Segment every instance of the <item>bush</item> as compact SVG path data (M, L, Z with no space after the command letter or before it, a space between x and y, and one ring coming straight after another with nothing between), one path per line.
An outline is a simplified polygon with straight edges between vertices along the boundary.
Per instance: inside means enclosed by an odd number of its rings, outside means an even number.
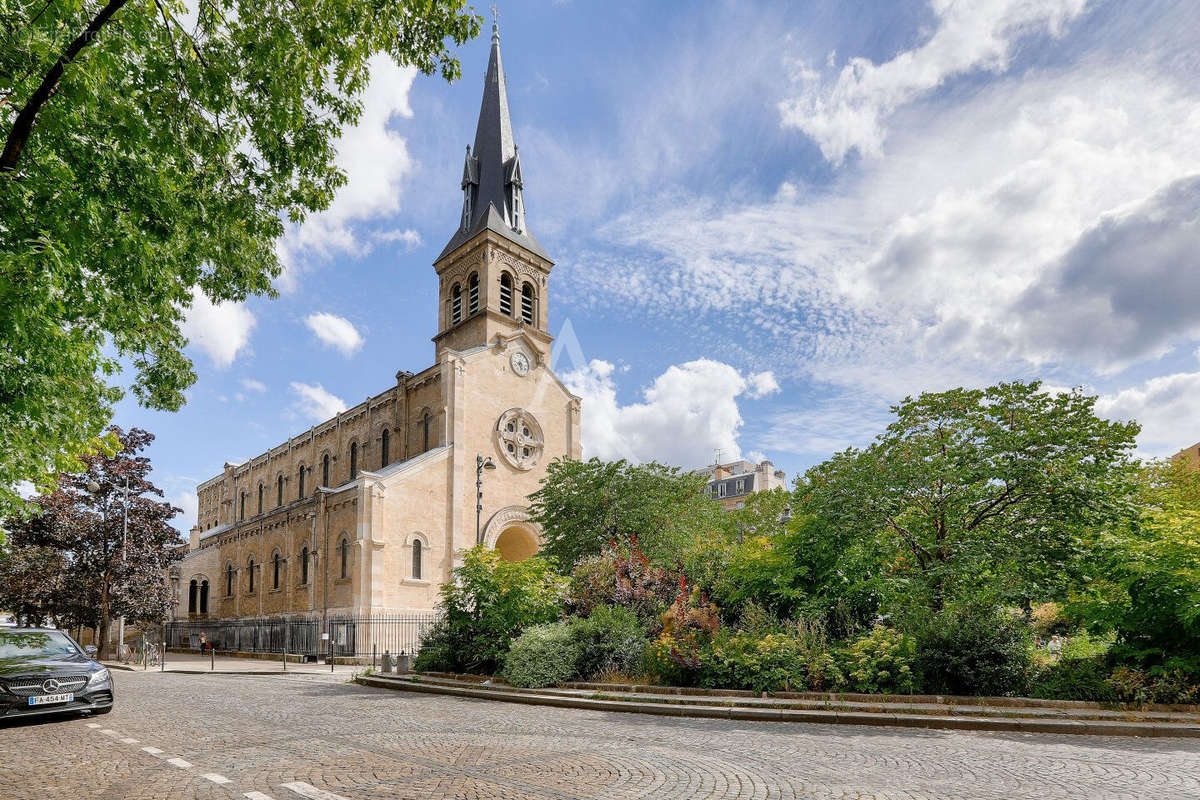
M782 633L769 633L762 635L721 632L701 654L699 682L702 686L715 688L748 689L756 692L801 690L807 688L807 675L805 654L796 638Z
M1110 671L1103 658L1094 657L1077 659L1063 658L1046 666L1034 679L1030 695L1036 698L1112 702L1123 698L1110 680Z
M570 627L572 638L579 652L577 672L584 680L593 680L602 675L617 673L631 676L639 671L647 636L645 628L636 615L630 610L616 606L596 606L589 617L572 620Z
M1071 621L1064 615L1062 606L1055 602L1047 602L1033 606L1030 613L1030 621L1036 633L1047 638L1055 634L1064 635L1070 632L1072 628Z
M1031 664L1031 631L1023 619L1002 609L984 605L971 605L944 610L933 616L920 630L917 637L917 665L926 688L933 692L967 695L1005 695L1022 693L1027 688Z
M608 545L600 556L588 558L579 563L572 572L567 604L576 612L584 616L590 615L597 606L616 605L632 610L647 626L656 632L661 624L661 616L675 598L679 591L676 578L663 569L652 565L640 548L637 539L633 538L627 546Z
M877 625L868 633L857 638L842 653L842 670L849 686L859 692L912 694L918 685L915 674L916 644L912 638L893 628Z
M494 672L502 665L512 639L528 626L555 621L561 614L566 581L557 575L551 562L538 557L515 562L503 561L497 552L477 546L465 554L463 564L455 570L453 579L441 587L441 605L446 617L424 639L416 664L416 668L461 672Z
M505 660L504 675L513 686L528 688L551 686L573 679L577 674L580 651L573 635L571 623L564 621L530 627L513 641Z

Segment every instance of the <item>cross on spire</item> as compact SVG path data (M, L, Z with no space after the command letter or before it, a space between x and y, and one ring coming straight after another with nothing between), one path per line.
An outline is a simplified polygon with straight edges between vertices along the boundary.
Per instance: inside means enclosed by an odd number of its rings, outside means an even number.
M493 18L493 39L498 39L499 37L498 27L499 23L500 13L496 4L492 3L490 7Z

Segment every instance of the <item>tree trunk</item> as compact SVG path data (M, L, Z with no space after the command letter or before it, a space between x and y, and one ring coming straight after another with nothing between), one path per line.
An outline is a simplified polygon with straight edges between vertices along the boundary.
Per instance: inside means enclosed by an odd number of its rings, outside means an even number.
M111 623L109 612L109 605L108 586L106 581L101 588L101 600L98 651L97 660L106 660L109 656L108 650L109 648L109 634Z
M108 4L103 8L76 39L71 42L44 77L41 83L18 114L9 133L3 151L0 155L0 173L13 171L32 130L36 118L41 109L55 92L68 64L72 62L83 48L95 38L98 32L121 7L126 4L127 0L109 0Z

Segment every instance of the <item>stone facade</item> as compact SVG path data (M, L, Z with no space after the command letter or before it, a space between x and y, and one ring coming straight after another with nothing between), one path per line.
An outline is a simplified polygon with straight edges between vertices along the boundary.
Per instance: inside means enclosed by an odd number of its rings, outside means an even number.
M489 200L464 179L468 196L460 229L437 261L439 320L433 365L417 374L397 372L394 385L342 413L245 462L225 465L223 472L198 486L198 515L185 556L172 570L178 598L176 618L224 619L275 615L428 611L437 606L439 585L448 580L462 550L481 540L507 558L522 559L538 551L538 527L529 521L528 502L554 457L580 458L580 401L551 372L546 291L552 263L524 227L520 171L514 148L481 146L478 132L473 175L503 172L507 201L521 212L499 215L492 199L481 214L468 214L472 202ZM494 35L480 128L508 125L497 34ZM482 509L477 516L476 475L482 459L495 466L483 471Z

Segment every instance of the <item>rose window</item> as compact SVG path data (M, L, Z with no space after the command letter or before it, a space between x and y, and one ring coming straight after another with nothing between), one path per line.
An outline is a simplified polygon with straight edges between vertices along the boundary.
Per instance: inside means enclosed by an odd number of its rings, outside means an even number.
M501 453L508 462L519 469L528 470L538 464L543 448L543 434L540 426L531 413L523 409L516 408L505 411L498 420L496 428L496 442Z

